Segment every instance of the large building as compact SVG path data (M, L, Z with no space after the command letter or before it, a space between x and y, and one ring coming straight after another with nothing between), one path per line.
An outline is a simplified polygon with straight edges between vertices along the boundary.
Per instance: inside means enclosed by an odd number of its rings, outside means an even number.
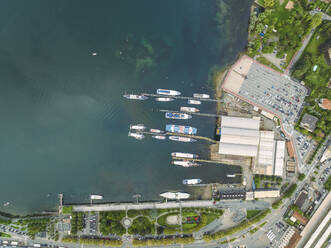
M282 177L283 175L284 168L285 150L285 141L277 141L276 145L276 149L274 165L274 175L277 176Z
M315 130L316 124L318 120L318 118L312 115L305 113L300 123L300 126L306 129L311 132L313 132Z
M269 175L273 175L274 160L275 148L274 132L272 131L260 131L260 140L259 144L257 160L255 165L254 168L254 173L257 174Z
M222 116L221 121L221 131L220 133L221 137L219 147L219 153L225 155L234 155L241 156L256 157L257 155L260 136L259 130L260 126L260 121L256 119L245 118L235 117Z

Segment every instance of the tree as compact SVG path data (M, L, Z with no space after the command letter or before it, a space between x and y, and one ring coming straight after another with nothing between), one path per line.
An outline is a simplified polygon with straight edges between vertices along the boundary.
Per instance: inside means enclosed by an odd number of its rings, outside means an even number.
M275 3L275 0L264 0L264 7L266 8L270 8L274 7Z
M314 28L318 26L322 23L322 13L317 13L319 14L316 14L312 17L310 25L313 29Z
M300 181L303 181L305 177L305 174L301 173L300 173L298 177L299 182Z

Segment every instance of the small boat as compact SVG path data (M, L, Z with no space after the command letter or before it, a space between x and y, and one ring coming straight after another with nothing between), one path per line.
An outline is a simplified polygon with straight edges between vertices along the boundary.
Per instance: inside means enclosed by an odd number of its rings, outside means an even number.
M188 104L199 105L201 104L201 101L197 100L189 99L188 102Z
M129 131L128 136L133 137L139 140L143 139L144 137L144 135L140 133L134 133L130 132Z
M130 130L135 130L142 131L146 129L146 127L142 124L138 124L134 125L130 125Z
M163 131L158 129L150 129L150 132L155 133L163 133Z
M193 116L184 113L168 112L165 113L165 118L170 119L191 119L192 117Z
M226 177L231 178L233 178L237 176L234 174L227 174Z
M7 206L10 205L10 202L7 202L2 205L5 207Z
M176 96L181 95L181 92L173 90L163 89L157 89L157 94L161 95Z
M90 199L93 200L102 200L103 198L103 196L101 195L90 195Z
M206 94L194 93L193 96L195 98L202 98L206 99L210 98L210 95Z
M186 160L175 160L171 162L173 163L171 164L178 165L184 167L196 167L201 165L197 163L192 161Z
M169 102L174 100L174 98L168 97L159 97L155 98L156 101L163 102Z
M182 199L186 199L190 197L190 194L183 192L163 192L165 193L161 193L160 196L165 198L168 199L178 200Z
M171 155L172 157L187 158L191 158L195 159L198 158L198 155L189 153L176 152L172 152Z
M195 135L197 132L197 128L189 126L175 125L171 124L167 124L166 127L166 131L169 132L185 134Z
M201 183L203 181L200 179L185 179L182 181L184 185L193 185Z
M144 95L127 94L126 94L122 96L128 99L137 100L144 100L148 99L148 97Z
M195 142L196 140L192 138L179 136L169 136L169 139L174 141L185 142Z
M157 139L161 140L165 140L166 138L166 136L164 135L155 135L151 137Z
M199 112L200 110L196 108L192 107L180 107L180 111L185 112L190 112L194 113L195 112Z

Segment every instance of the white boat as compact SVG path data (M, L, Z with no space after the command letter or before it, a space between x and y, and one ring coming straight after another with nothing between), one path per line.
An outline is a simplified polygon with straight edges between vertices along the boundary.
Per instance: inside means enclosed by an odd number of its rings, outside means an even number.
M103 196L101 195L90 195L90 199L93 200L102 200L103 198Z
M226 177L231 178L233 178L237 176L234 174L227 174Z
M184 185L193 185L201 183L203 181L200 179L185 179L182 181Z
M5 207L7 206L10 205L10 202L7 202L2 205Z
M206 94L194 93L193 96L195 98L202 98L206 99L210 98L210 95Z
M192 113L201 111L199 109L192 107L180 107L180 111L183 112L191 112Z
M169 136L169 139L174 141L185 142L195 142L196 140L192 138L179 136Z
M184 119L191 119L192 117L191 115L184 113L170 112L166 112L165 114L165 118L170 119L179 119L183 120Z
M128 136L133 137L139 140L143 139L144 137L144 135L140 133L134 133L130 132L129 131Z
M172 152L171 155L172 157L187 158L194 158L194 159L198 158L198 155L189 153L176 152Z
M157 139L161 140L165 140L166 138L166 136L164 135L155 135L151 137Z
M134 125L130 125L130 130L135 130L142 131L146 129L146 127L142 124L138 124Z
M157 89L157 94L161 95L176 96L181 95L181 92L175 90L161 89Z
M201 103L201 101L197 100L189 99L188 102L188 104L196 105L200 105Z
M190 196L190 194L182 192L164 192L166 193L161 193L160 196L165 198L168 199L178 200L183 199L188 199Z
M129 94L126 94L122 96L128 99L137 100L144 100L148 99L148 97L144 95Z
M158 129L150 129L150 132L155 133L163 133L163 131Z
M171 164L178 165L184 167L196 167L200 165L199 163L198 165L198 163L186 160L175 160L171 162L173 163Z
M169 102L174 100L174 98L168 97L159 97L155 98L156 101L163 102Z

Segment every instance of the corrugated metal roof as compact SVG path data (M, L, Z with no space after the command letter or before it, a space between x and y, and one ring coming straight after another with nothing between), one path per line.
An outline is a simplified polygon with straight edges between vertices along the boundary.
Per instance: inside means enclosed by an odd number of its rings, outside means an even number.
M260 126L260 121L258 120L253 119L249 118L233 117L226 116L222 116L221 123L221 127L230 127L235 128L250 129L259 130Z
M239 144L228 143L224 143L220 142L219 149L219 153L222 154L230 155L247 156L255 157L257 154L257 146L253 145Z
M282 177L283 175L284 162L285 148L285 141L277 141L276 146L275 164L274 169L274 175Z

